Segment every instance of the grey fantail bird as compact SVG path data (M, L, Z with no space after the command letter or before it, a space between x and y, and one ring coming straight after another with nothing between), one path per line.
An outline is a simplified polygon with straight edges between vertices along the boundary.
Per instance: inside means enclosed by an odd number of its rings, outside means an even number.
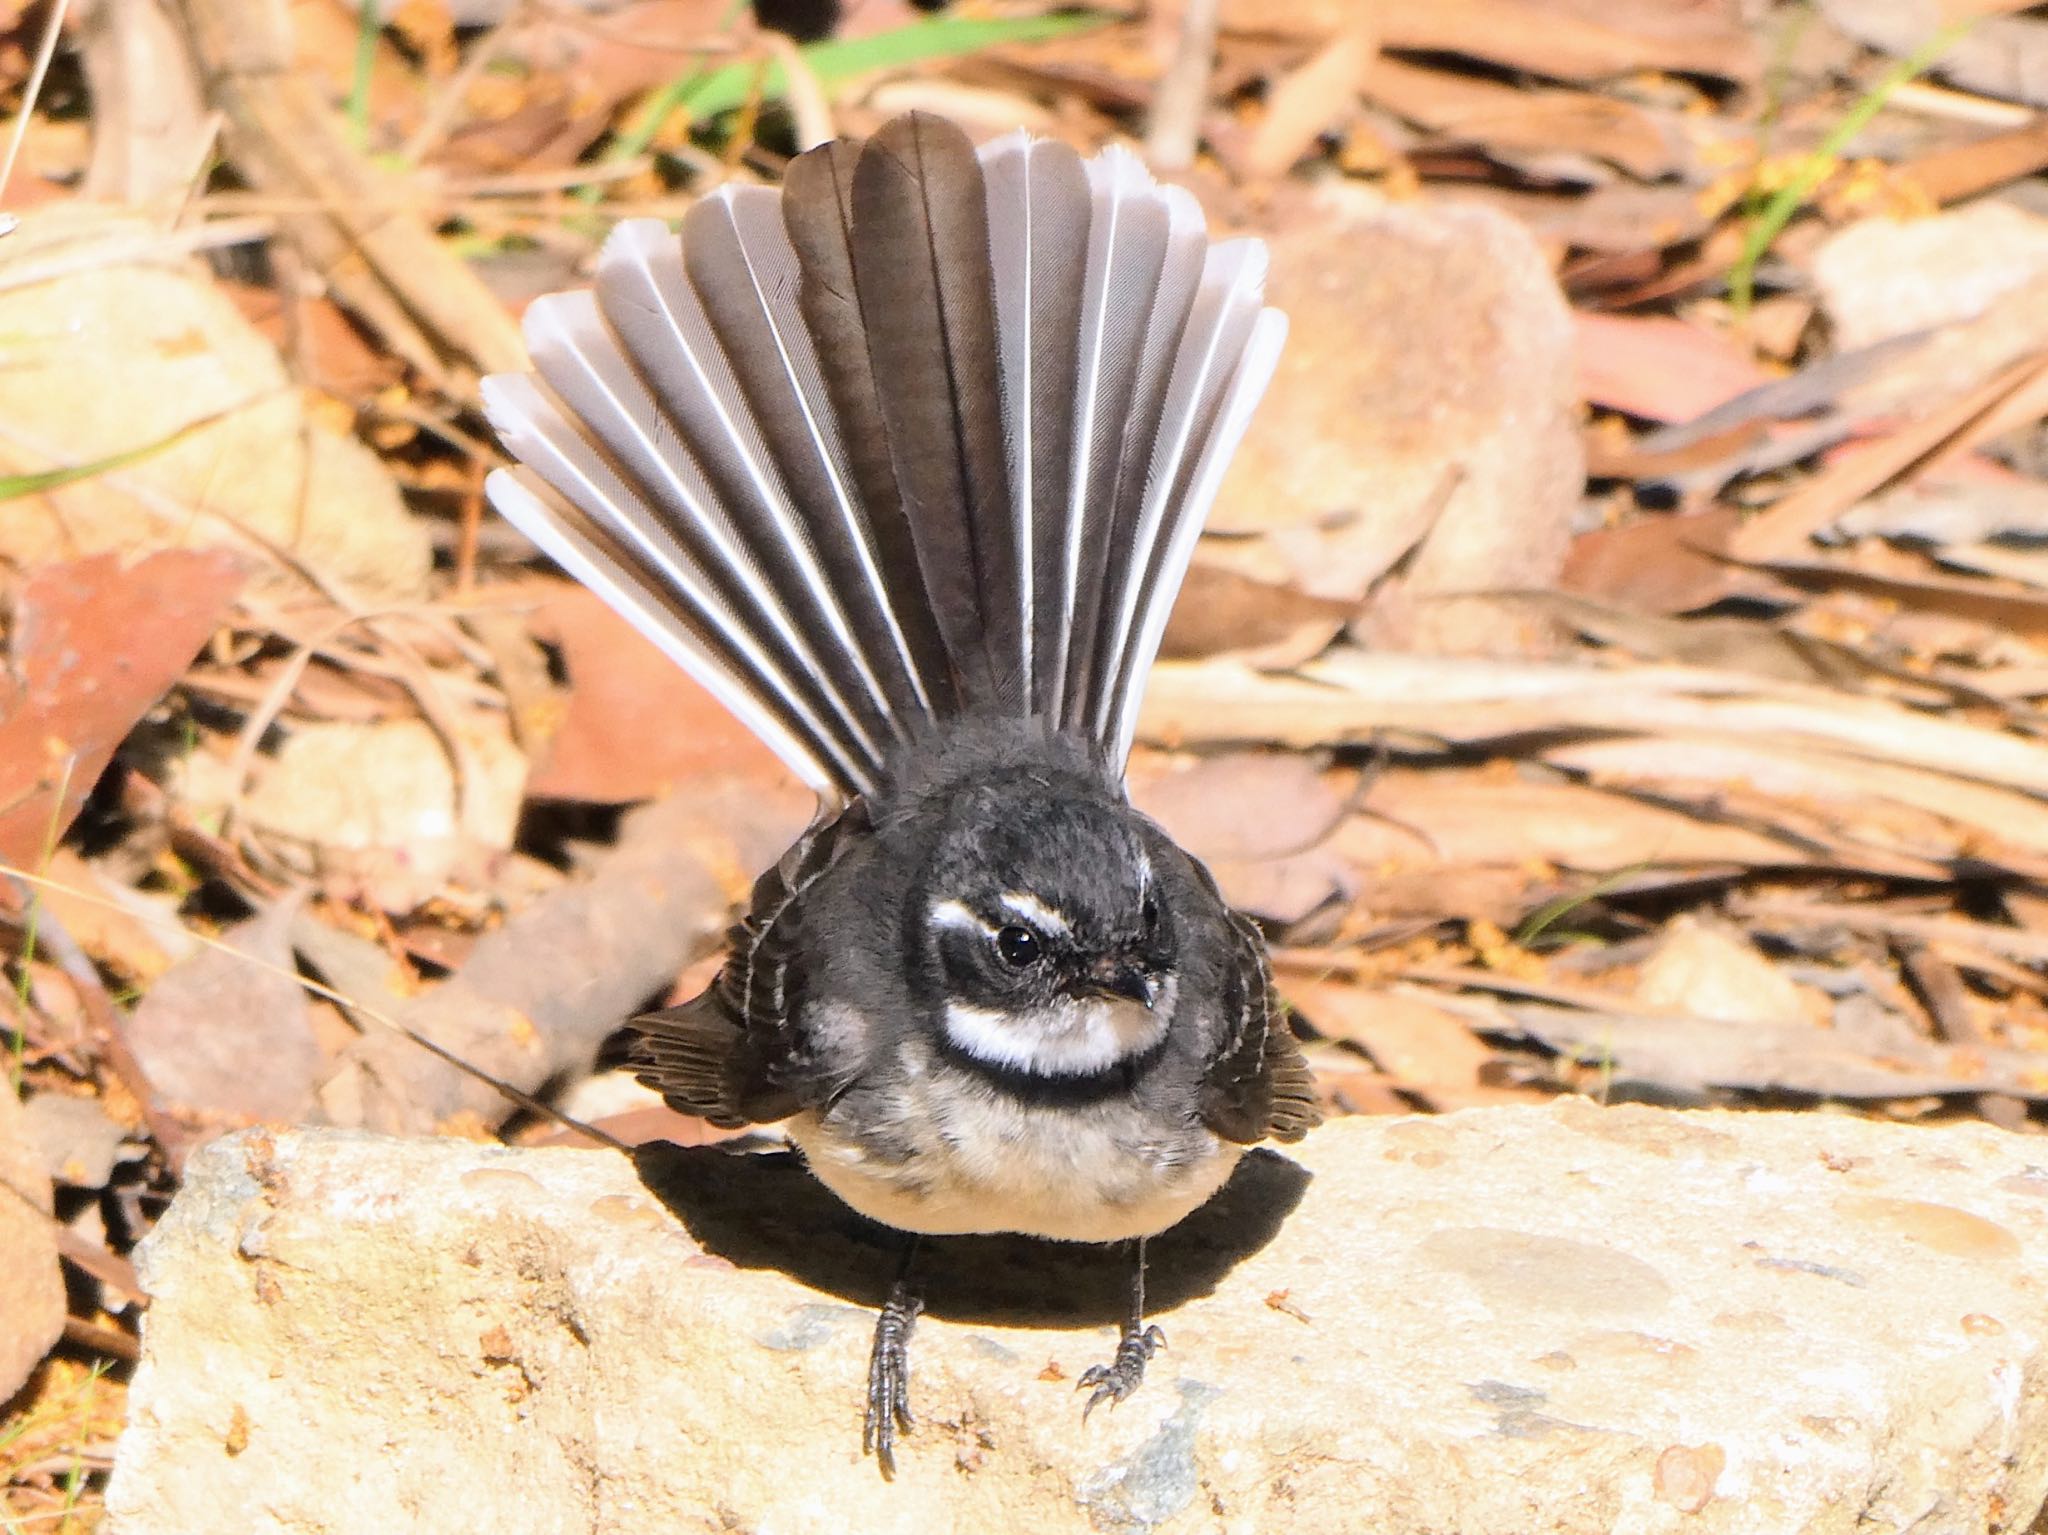
M729 186L692 207L678 238L658 221L623 222L602 250L594 291L553 295L530 306L525 331L537 373L486 380L492 422L521 465L490 477L495 507L725 703L824 799L822 816L756 887L717 982L693 1003L635 1020L643 1075L677 1109L728 1127L782 1120L815 1175L855 1210L909 1234L1019 1232L1072 1242L1136 1242L1131 1313L1113 1362L1086 1372L1090 1406L1129 1395L1161 1337L1143 1321L1144 1242L1210 1198L1251 1143L1297 1139L1319 1118L1311 1078L1270 987L1262 941L1200 864L1127 803L1122 777L1141 691L1207 507L1277 361L1286 320L1262 303L1265 249L1253 239L1211 243L1197 202L1115 148L1092 159L1019 133L977 151L950 123L915 114L796 158L781 190ZM920 1306L906 1259L875 1332L864 1441L891 1470L896 1428L910 1428L905 1343Z

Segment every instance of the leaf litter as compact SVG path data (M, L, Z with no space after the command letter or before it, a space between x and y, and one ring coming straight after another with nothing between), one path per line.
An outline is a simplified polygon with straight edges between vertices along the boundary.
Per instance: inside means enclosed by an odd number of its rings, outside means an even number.
M28 90L35 41L18 23L0 67L27 129L0 242L0 840L0 1019L26 1166L51 1180L38 1263L70 1270L64 1338L0 1409L0 1516L41 1531L91 1527L141 1305L127 1262L197 1139L232 1124L310 1122L529 1139L557 1134L533 1095L575 1106L613 1136L709 1137L621 1083L610 1022L701 979L731 906L807 811L780 771L698 692L485 512L477 374L518 359L515 316L536 295L576 281L618 218L673 217L718 185L772 182L804 143L922 106L971 125L1149 147L1225 227L1264 236L1296 339L1203 543L1149 695L1132 790L1269 930L1279 983L1335 1112L1430 1112L1559 1094L1985 1120L2033 1134L2048 1115L2048 438L2048 263L2037 18L2005 5L1947 31L1943 8L1898 0L1388 0L1224 0L1213 48L1188 37L1204 8L859 4L785 35L751 5L415 0L369 30L341 0L204 0L182 39L146 6L79 41L86 119Z

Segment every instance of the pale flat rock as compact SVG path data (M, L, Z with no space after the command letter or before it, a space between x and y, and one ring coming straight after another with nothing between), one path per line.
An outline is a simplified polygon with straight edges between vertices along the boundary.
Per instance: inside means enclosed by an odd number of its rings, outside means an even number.
M1976 318L1998 300L2048 271L2048 219L2001 202L1985 201L1920 219L1866 218L1830 234L1813 255L1813 276L1839 351L1848 351L1921 330Z
M0 1405L18 1390L61 1335L66 1312L66 1296L50 1214L53 1192L39 1146L32 1141L14 1085L0 1078Z
M1422 1119L1348 1119L1323 1128L1287 1159L1259 1153L1218 1200L1155 1244L1152 1297L1171 1342L1137 1396L1083 1425L1073 1382L1111 1350L1123 1263L1107 1252L1000 1238L934 1243L912 1360L919 1423L890 1485L859 1455L858 1409L875 1303L894 1265L893 1245L841 1209L786 1157L659 1149L635 1167L610 1153L384 1139L353 1132L240 1133L206 1147L139 1259L152 1302L108 1500L112 1532L661 1531L1355 1531L1517 1535L1541 1532L1956 1532L2027 1529L2048 1490L2048 1157L2039 1141L1979 1126L1914 1128L1825 1115L1682 1113L1571 1102Z
M1701 920L1687 913L1671 922L1644 963L1634 994L1637 1002L1653 1011L1730 1021L1794 1025L1818 1022L1825 1017L1825 999L1804 993L1795 981L1774 965L1741 933L1725 924Z

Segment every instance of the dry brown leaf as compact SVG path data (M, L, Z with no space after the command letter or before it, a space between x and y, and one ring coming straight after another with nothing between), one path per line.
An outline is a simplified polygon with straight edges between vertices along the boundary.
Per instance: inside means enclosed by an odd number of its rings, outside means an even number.
M290 305L277 287L223 280L217 285L264 337L281 350L289 349L295 363L303 366L305 381L313 387L346 399L362 400L401 380L403 370L398 360L370 345L334 302L320 295L298 297Z
M1824 309L1832 325L1836 350L1847 351L1910 333L1975 318L2000 299L2048 270L2048 219L1996 200L1985 200L1931 217L1913 219L1882 217L1861 219L1830 234L1814 253L1810 269Z
M1291 924L1355 888L1356 879L1344 858L1327 844L1344 816L1348 775L1326 773L1298 754L1243 752L1176 762L1143 756L1134 762L1130 786L1133 803L1161 824L1176 841L1207 863L1232 905L1278 924Z
M1313 596L1291 587L1262 582L1205 561L1198 552L1171 611L1159 654L1179 660L1230 654L1257 666L1285 669L1321 653L1356 612L1354 604Z
M1134 759L1129 777L1133 804L1166 828L1176 841L1201 858L1245 861L1280 857L1310 849L1329 837L1344 814L1347 775L1328 774L1306 756L1291 753L1239 751L1198 758L1166 758L1150 754Z
M1717 866L1781 866L1805 861L1800 848L1755 829L1705 819L1588 785L1530 780L1485 769L1415 771L1393 768L1376 779L1360 813L1346 821L1334 844L1362 872L1362 901L1382 916L1395 914L1384 902L1385 880L1404 871L1497 868L1518 871L1524 888L1554 881L1558 869L1598 875L1624 869ZM1450 913L1458 908L1444 903L1427 909ZM1441 901L1455 900L1452 887L1444 886Z
M1963 577L1911 576L1893 571L1865 569L1844 559L1777 559L1761 562L1762 568L1787 583L1808 590L1836 590L1869 593L1905 608L2005 629L2038 642L2048 640L2048 597L1998 587L1985 580Z
M361 29L356 9L344 0L284 0L279 16L291 44L291 73L335 101L349 100L356 87L357 56ZM418 120L423 98L421 83L409 66L403 51L380 30L377 36L368 83L367 107L373 151L393 148Z
M1711 604L1727 594L1736 576L1726 560L1715 556L1742 521L1743 514L1735 507L1715 506L1694 514L1637 516L1616 526L1595 529L1574 539L1557 583L1561 590L1603 600L1646 613L1678 613Z
M247 573L240 558L225 551L161 550L126 567L110 553L37 569L23 583L16 613L8 677L0 677L0 859L33 870L63 833L126 735L169 688L225 616Z
M567 708L528 780L528 793L540 797L619 803L655 797L690 779L712 774L786 784L788 773L765 747L699 686L586 589L563 581L531 582L538 601L532 617L536 634L560 646L568 683Z
M1832 1031L1811 1026L1575 1011L1510 1001L1498 1011L1529 1036L1590 1069L1617 1094L1644 1086L1660 1092L1697 1093L1710 1088L1788 1092L1843 1099L1886 1099L1992 1091L2033 1099L2048 1098L2048 1059L2021 1052L1900 1042L1878 1057Z
M1770 621L1730 616L1711 616L1677 619L1594 603L1567 593L1536 592L1520 596L1598 643L1623 649L1639 659L1672 662L1726 672L1740 672L1785 682L1817 684L1858 692L1877 672L1854 651Z
M36 1148L28 1142L16 1086L12 1080L0 1080L0 1231L0 1311L9 1321L0 1331L0 1403L14 1397L61 1334L66 1312L66 1288L58 1257L51 1185Z
M1756 78L1761 63L1757 41L1738 15L1717 7L1693 12L1694 26L1656 25L1652 8L1600 6L1590 12L1561 0L1432 0L1426 4L1384 6L1381 46L1405 50L1456 53L1558 79L1596 81L1643 69L1714 75L1740 80ZM1631 25L1638 10L1649 25Z
M51 883L40 888L39 899L81 950L124 982L145 985L197 946L176 915L175 901L124 885L67 846L58 848L41 871Z
M1417 1095L1438 1112L1485 1103L1528 1101L1527 1091L1489 1085L1481 1075L1496 1053L1477 1038L1462 1018L1437 1006L1426 991L1411 987L1375 988L1342 981L1284 978L1282 988L1290 1007L1324 1037L1340 1040L1362 1049L1400 1090Z
M2048 120L2039 120L1959 146L1944 147L1911 158L1897 168L1897 175L1922 189L1933 202L1946 205L1998 188L2048 167Z
M79 193L89 201L137 206L168 205L184 196L213 134L200 84L186 55L174 16L149 0L110 0L83 8L73 29L86 75L91 106L92 158Z
M1936 558L1954 558L1960 548L2007 536L2037 542L2048 538L2048 485L1973 454L1869 499L1837 522L1837 531L1854 538L1873 536L1935 546Z
M1534 190L1504 186L1447 184L1430 188L1435 199L1449 203L1476 201L1512 215L1545 243L1612 256L1644 257L1643 277L1662 268L1659 254L1667 248L1698 239L1714 222L1695 188L1667 185L1642 186L1619 180L1582 191ZM1567 288L1573 292L1576 279L1567 275Z
M1991 96L2048 106L2048 23L2032 18L1999 15L2016 7L2016 0L1820 0L1819 11L1837 28L1870 47L1901 57L1914 53L1954 21L1975 17L1974 24L1949 41L1932 72L1956 85Z
M1526 154L1578 154L1609 162L1644 181L1679 173L1687 164L1686 144L1672 125L1649 110L1616 98L1566 90L1532 90L1379 57L1363 72L1362 90L1383 107L1453 143L1472 143L1507 156Z
M1394 923L1489 922L1505 930L1513 927L1544 902L1562 893L1553 871L1539 861L1514 865L1423 863L1404 866L1383 862L1376 867L1361 867L1360 895L1353 907L1358 919Z
M151 226L102 211L59 207L26 219L0 250L0 332L9 337L9 366L0 372L0 472L34 472L85 464L165 444L118 468L6 504L0 512L0 557L28 563L109 549L129 554L155 547L250 546L249 532L303 560L367 600L412 601L425 589L431 558L426 528L411 518L387 469L361 443L330 428L302 400L275 351L198 266L149 253L164 237Z
M1947 567L2020 582L2048 590L2048 554L1987 543L1983 544L1946 546L1930 552L1932 557Z
M1579 311L1573 315L1581 390L1589 403L1659 422L1689 421L1768 381L1768 376L1747 351L1724 334L1669 316L1618 316Z
M1982 860L1986 865L2038 869L2048 854L2048 808L2033 796L1962 779L1938 769L1902 766L1755 736L1721 741L1652 738L1591 740L1546 747L1543 760L1592 775L1600 784L1636 788L1665 796L1710 796L1740 785L1757 805L1774 800L1839 825L1864 842L1931 861Z

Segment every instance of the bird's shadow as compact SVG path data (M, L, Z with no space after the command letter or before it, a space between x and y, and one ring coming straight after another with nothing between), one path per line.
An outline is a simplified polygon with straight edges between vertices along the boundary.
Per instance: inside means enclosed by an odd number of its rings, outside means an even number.
M679 1218L702 1249L745 1269L775 1270L857 1305L879 1307L898 1269L906 1238L852 1211L807 1172L797 1154L649 1143L636 1151L636 1165L645 1187ZM1010 1235L971 1235L928 1239L916 1263L928 1314L962 1323L1083 1328L1122 1321L1128 1309L1130 1269L1126 1249ZM1147 1314L1162 1314L1211 1292L1232 1267L1270 1242L1304 1194L1310 1175L1302 1166L1265 1147L1248 1152L1217 1196L1147 1246Z

